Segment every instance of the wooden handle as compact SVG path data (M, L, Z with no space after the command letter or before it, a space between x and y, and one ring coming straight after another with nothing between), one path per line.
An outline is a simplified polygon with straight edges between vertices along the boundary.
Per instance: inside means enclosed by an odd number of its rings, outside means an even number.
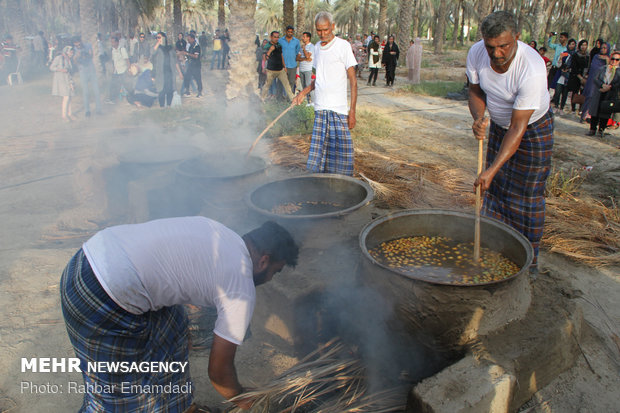
M246 160L247 158L260 140L273 125L283 116L294 106L292 104L288 107L269 124L257 138L251 146L248 151L246 155Z
M479 184L476 188L475 218L474 250L474 262L478 263L480 259L480 221L481 199L481 187ZM478 162L477 177L482 173L483 161L483 140L479 140L478 155Z

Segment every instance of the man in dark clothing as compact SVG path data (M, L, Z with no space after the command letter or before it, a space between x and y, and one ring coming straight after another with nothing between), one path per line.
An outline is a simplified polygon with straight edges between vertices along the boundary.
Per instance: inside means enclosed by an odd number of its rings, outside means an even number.
M189 96L189 88L192 78L196 80L198 91L197 97L202 97L201 64L200 58L201 52L200 46L196 41L196 36L191 32L188 36L189 47L187 51L181 51L187 58L187 68L184 77L184 87L186 91L185 95Z
M178 39L176 43L175 42L175 47L177 51L186 51L186 48L187 42L184 38L184 37L183 33L178 33Z
M204 30L202 32L198 39L199 44L203 53L203 57L204 57L208 43L208 38Z
M90 97L89 88L92 88L94 98L96 114L101 114L101 101L96 70L93 60L93 49L91 43L83 43L80 36L75 36L73 39L73 44L75 52L74 57L74 61L77 65L79 70L82 87L84 108L85 116L88 117L91 115L90 108Z
M267 76L266 82L261 93L261 97L264 101L266 97L270 87L275 78L279 79L282 84L289 99L292 101L294 97L290 86L285 68L284 58L282 52L282 47L279 43L279 39L280 35L278 31L273 31L270 36L271 43L266 55L267 62L266 66Z
M150 60L151 56L152 48L146 38L145 33L140 33L136 53L138 62L143 62L143 59Z

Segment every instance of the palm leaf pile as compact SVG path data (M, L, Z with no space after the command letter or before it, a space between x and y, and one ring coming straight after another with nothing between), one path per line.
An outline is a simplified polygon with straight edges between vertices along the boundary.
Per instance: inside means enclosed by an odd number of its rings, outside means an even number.
M246 399L255 400L250 411L264 413L361 413L365 412L382 413L404 411L407 388L400 388L370 393L366 382L365 369L360 359L355 357L338 339L334 339L308 355L296 365L274 379L260 389L246 392L235 397L231 401ZM230 412L240 413L244 411L236 408Z

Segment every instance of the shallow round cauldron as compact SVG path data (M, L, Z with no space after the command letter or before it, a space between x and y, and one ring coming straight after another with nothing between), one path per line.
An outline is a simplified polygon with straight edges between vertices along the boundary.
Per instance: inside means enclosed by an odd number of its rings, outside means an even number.
M475 215L456 211L438 210L405 210L378 218L365 226L359 236L359 242L364 258L363 281L380 292L393 307L397 319L402 322L407 330L438 351L450 352L459 350L475 341L477 336L486 334L524 316L531 302L528 273L533 257L533 251L530 243L523 235L498 220L481 217L481 246L499 252L517 264L522 269L516 274L503 280L485 284L465 285L442 284L423 274L415 277L379 263L367 252L385 241L412 236L439 236L448 237L460 242L473 242Z
M337 217L345 215L367 204L372 200L374 193L368 184L348 176L333 174L311 174L273 181L258 187L245 198L249 207L260 214L273 219L292 221ZM277 208L283 205L297 205L299 209L290 213L278 212Z

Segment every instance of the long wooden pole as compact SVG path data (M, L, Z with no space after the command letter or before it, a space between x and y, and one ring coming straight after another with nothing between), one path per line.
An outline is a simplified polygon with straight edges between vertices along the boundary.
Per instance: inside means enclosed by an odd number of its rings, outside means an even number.
M288 107L269 124L257 138L251 146L246 155L246 159L258 143L260 140L266 133L270 128L274 126L274 124L290 110L293 106L294 105L291 105Z
M481 185L476 186L475 219L475 223L474 246L474 262L478 263L480 259L480 222L481 200ZM479 177L482 172L483 162L483 147L484 141L479 139L478 156L478 163L477 176Z

